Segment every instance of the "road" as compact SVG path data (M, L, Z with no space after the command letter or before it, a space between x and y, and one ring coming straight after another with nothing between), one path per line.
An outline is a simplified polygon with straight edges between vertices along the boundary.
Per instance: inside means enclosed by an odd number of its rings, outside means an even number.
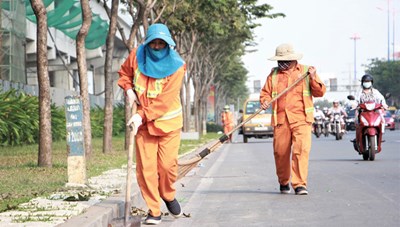
M224 144L221 148L207 156L191 174L180 180L177 184L177 199L181 202L183 209L190 217L177 219L167 216L159 226L301 226L398 226L400 219L400 131L387 131L384 137L383 151L376 155L376 161L363 161L361 156L355 152L349 140L355 137L354 131L347 134L343 140L336 141L333 136L318 139L313 136L313 143L310 156L308 186L309 196L298 196L293 193L286 195L280 194L279 187L275 173L272 146L272 139L250 139L248 144L242 143L242 138L237 136L232 144Z

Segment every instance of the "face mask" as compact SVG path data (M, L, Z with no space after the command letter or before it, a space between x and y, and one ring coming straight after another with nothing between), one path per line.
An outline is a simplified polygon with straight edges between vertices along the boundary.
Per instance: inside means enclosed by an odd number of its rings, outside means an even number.
M158 50L150 48L148 48L150 55L150 56L152 60L157 61L165 57L168 53L168 49L166 46L165 48Z
M289 68L292 63L292 61L278 61L278 67L279 69L284 71L285 70L289 69Z
M363 82L362 84L363 88L367 89L371 87L372 86L372 82Z

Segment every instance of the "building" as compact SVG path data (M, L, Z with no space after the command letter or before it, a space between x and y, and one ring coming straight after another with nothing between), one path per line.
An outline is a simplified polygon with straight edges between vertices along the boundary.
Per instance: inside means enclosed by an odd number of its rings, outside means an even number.
M29 0L2 0L1 10L0 45L1 49L0 60L0 90L7 90L11 88L22 89L31 94L38 95L38 84L36 54L36 18L31 7ZM76 52L75 37L81 26L81 9L79 0L42 0L47 8L48 36L47 40L48 54L48 64L52 101L57 105L63 105L65 96L73 94L79 94L79 83ZM92 24L85 42L86 47L88 87L91 105L104 105L104 97L105 81L104 73L105 51L105 43L108 31L109 20L103 5L95 1L89 1L93 14ZM114 91L114 97L116 102L123 100L122 90L117 87L116 81L118 77L117 71L128 54L128 50L121 39L121 35L117 31L114 47L113 72L115 84ZM131 26L121 16L118 21L125 34L129 35Z

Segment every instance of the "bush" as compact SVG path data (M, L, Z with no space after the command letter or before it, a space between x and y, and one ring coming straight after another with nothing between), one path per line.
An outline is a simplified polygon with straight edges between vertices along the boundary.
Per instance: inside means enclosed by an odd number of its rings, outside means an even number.
M28 95L21 91L13 89L6 92L0 93L0 122L0 146L12 146L33 144L37 144L39 140L39 100L37 96ZM51 104L51 114L52 138L54 141L65 140L66 136L66 121L65 108L56 106L55 104ZM104 112L104 108L97 106L91 110L91 124L93 137L103 137ZM125 119L124 104L119 104L114 107L113 116L113 136L117 136L123 134L125 131Z
M207 122L206 127L206 131L209 132L216 132L223 131L223 129L221 125L216 124L213 122Z
M103 136L104 124L104 108L102 108L98 106L97 106L91 110L91 121L92 133L93 137L101 137ZM118 136L125 133L125 114L124 105L122 104L116 104L118 105L114 106L113 113L113 136Z

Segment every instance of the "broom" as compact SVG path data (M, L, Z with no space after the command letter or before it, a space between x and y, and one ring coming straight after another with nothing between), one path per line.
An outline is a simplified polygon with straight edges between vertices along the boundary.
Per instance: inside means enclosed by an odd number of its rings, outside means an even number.
M217 141L213 142L211 146L206 148L199 153L194 157L190 159L186 160L179 160L178 165L178 180L185 176L192 169L197 166L198 162L199 162L205 157L212 152L222 144L229 139L229 135L230 135L235 131L240 128L249 121L257 115L264 110L261 108L258 110L243 121L226 134L222 135ZM309 75L308 71L300 77L292 84L285 89L279 94L267 103L269 105L281 97L281 96L289 91L297 84Z

